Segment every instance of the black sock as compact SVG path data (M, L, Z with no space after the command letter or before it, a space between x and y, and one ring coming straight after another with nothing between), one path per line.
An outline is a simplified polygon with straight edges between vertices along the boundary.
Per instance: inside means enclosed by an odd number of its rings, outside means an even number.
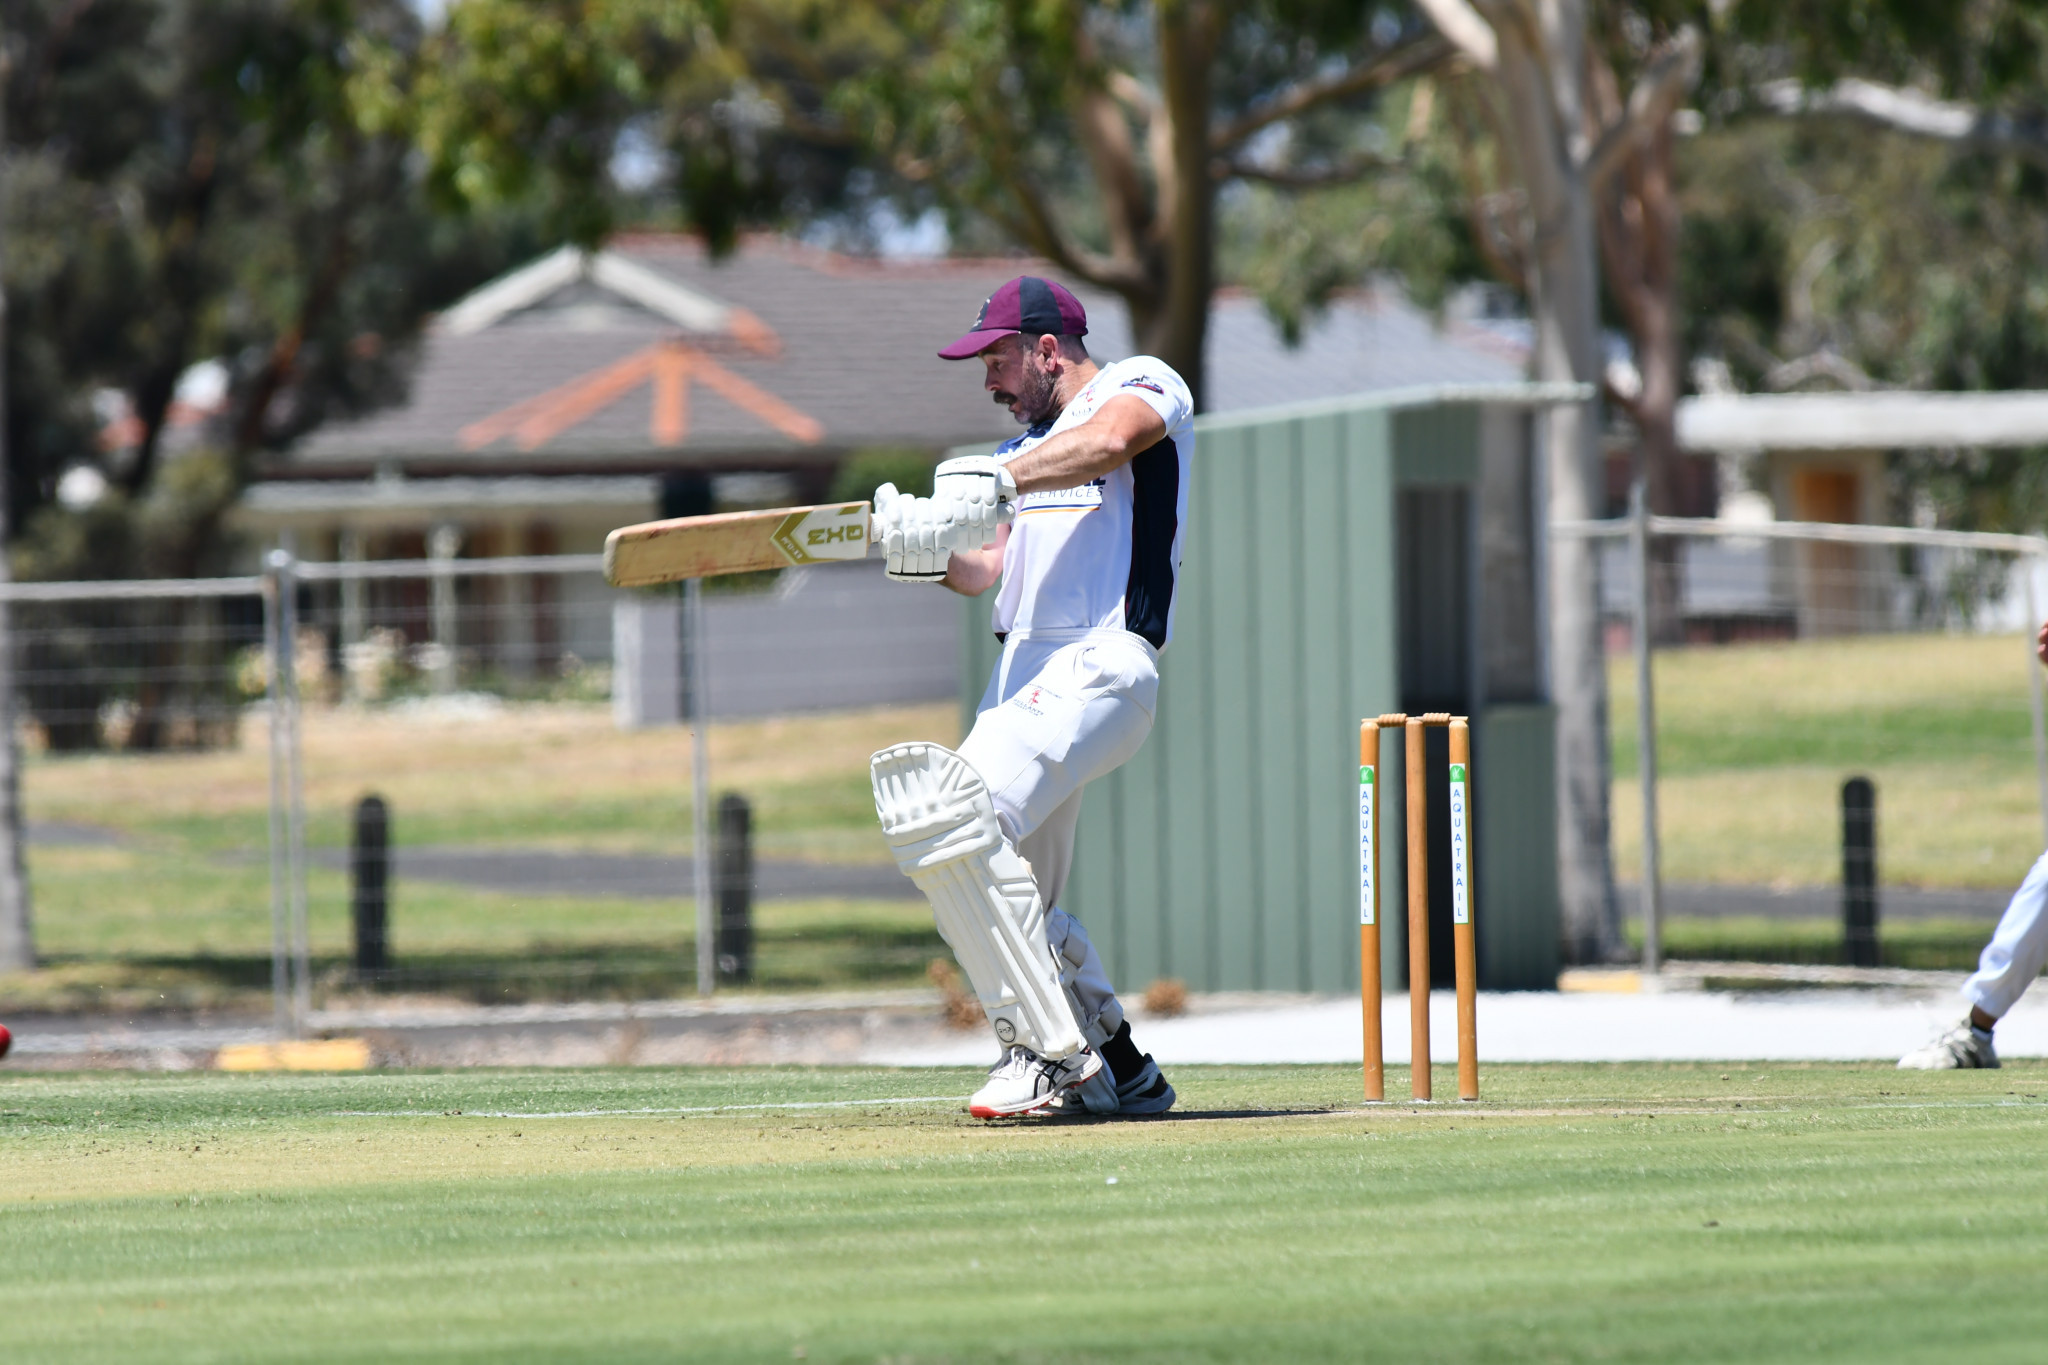
M1143 1070L1145 1059L1132 1042L1130 1027L1126 1019L1120 1026L1116 1034L1098 1049L1119 1085L1125 1084L1134 1079Z

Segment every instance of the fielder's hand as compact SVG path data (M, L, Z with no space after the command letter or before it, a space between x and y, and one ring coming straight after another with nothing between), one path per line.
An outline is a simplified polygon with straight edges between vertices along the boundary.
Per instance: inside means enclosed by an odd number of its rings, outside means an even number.
M933 501L942 509L951 526L951 550L984 549L995 542L999 528L1013 521L1018 491L1014 478L1007 467L988 455L953 458L940 464L935 471Z
M950 527L933 500L901 494L892 483L879 486L872 501L872 540L884 549L887 576L902 582L942 582L946 574L951 550Z

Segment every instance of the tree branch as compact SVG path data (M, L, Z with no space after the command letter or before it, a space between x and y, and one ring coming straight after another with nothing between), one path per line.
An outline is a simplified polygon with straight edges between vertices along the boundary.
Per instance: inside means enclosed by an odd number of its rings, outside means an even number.
M1596 192L1609 180L1622 159L1668 119L1680 101L1698 83L1702 62L1702 44L1698 30L1689 24L1682 27L1647 66L1633 88L1622 114L1604 130L1587 159L1587 179Z
M1103 198L1112 258L1134 260L1151 224L1151 203L1140 170L1128 116L1131 107L1148 93L1128 73L1106 66L1084 26L1075 35L1082 71L1071 79L1074 125ZM1150 128L1160 121L1155 108L1143 113Z
M1888 86L1856 78L1846 78L1825 89L1809 90L1792 80L1771 81L1758 92L1764 106L1787 115L1840 115L1885 128L1949 143L1968 150L2019 155L2048 165L2048 122L2037 115L2010 115L1961 103L1941 100L1913 88Z
M1405 168L1408 163L1403 158L1371 153L1361 153L1336 163L1313 167L1269 166L1240 159L1218 159L1212 163L1212 178L1218 183L1233 179L1253 180L1287 189L1310 189L1354 182L1376 171Z
M1049 261L1092 285L1120 293L1145 288L1149 282L1135 262L1126 262L1092 252L1072 241L1046 211L1042 198L1025 185L1010 184L1011 196L1018 204L1015 212L990 204L981 205L983 211L1005 228L1010 234Z
M1213 133L1210 144L1216 152L1227 152L1265 127L1294 118L1313 107L1376 89L1422 71L1435 69L1450 61L1457 52L1450 41L1433 34L1424 34L1387 47L1341 72L1302 81L1279 92L1252 111Z
M1793 390L1813 379L1820 378L1831 379L1846 390L1854 392L1870 392L1883 387L1865 370L1837 352L1830 346L1826 346L1808 355L1774 365L1764 376L1766 387L1778 391Z
M970 194L974 206L1039 255L1088 282L1102 288L1125 294L1147 287L1148 281L1138 261L1107 256L1087 250L1069 237L1054 218L1044 195L1037 190L1015 156L1014 148L1023 144L1015 129L995 127L976 109L964 108L963 113L978 145L986 149L986 167L1000 184L1000 196L1009 199L1014 208L1005 208L990 195ZM932 167L932 176L943 177L943 167Z
M1499 65L1499 47L1495 29L1465 0L1417 0L1417 3L1442 35L1484 72L1493 73Z

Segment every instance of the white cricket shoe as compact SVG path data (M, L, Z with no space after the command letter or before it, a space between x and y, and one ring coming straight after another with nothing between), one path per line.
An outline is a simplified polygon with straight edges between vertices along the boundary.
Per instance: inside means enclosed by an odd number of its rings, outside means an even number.
M1058 1061L1045 1059L1023 1046L1011 1045L990 1072L988 1082L970 1098L969 1113L978 1118L993 1118L1026 1115L1045 1109L1065 1095L1090 1081L1099 1073L1108 1073L1101 1057L1091 1049L1084 1049Z
M1989 1033L1975 1029L1967 1017L1921 1047L1906 1054L1897 1064L1899 1069L1943 1070L1948 1069L1995 1069L2001 1067Z

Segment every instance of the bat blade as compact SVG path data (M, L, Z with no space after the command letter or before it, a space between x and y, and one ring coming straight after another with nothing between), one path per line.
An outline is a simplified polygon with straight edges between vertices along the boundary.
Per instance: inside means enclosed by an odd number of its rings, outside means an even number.
M609 533L603 555L606 580L616 587L638 587L688 579L863 558L867 553L871 523L869 502L857 502L806 507L748 511L655 521L619 528Z

